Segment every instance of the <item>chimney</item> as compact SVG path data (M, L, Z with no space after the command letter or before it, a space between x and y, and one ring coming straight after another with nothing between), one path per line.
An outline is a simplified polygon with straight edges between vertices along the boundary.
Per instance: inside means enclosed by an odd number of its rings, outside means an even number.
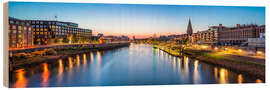
M222 24L219 24L219 27L222 27Z
M237 28L240 28L240 24L236 24Z
M223 28L222 24L219 24L218 29L218 30L222 30Z

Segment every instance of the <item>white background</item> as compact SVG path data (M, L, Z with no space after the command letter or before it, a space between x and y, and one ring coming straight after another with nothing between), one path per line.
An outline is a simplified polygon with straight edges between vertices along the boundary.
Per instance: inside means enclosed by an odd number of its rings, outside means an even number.
M204 89L211 90L241 90L243 89L248 90L255 90L270 89L269 79L268 78L270 74L269 73L269 52L267 51L270 45L269 46L270 41L267 41L269 37L268 35L270 35L268 29L270 26L270 21L268 16L270 16L270 0L2 0L1 8L1 21L3 21L3 5L5 2L12 1L20 1L51 2L63 2L90 3L115 3L136 4L167 4L188 5L207 5L228 6L265 6L266 8L266 83L264 84L214 84L192 85L194 84L188 85L162 85L156 86L158 85L146 86L119 86L87 87L71 87L65 88L61 87L51 88L26 88L29 89L50 89L54 90L65 89L69 90L78 89L85 89L83 90L90 89L99 89L103 90L107 89L128 90L126 89L133 90L142 90L140 89L149 90L153 89L158 90L170 89L177 90L191 90L195 89L200 90L206 90ZM3 22L0 22L1 28L0 37L2 37L0 44L0 48L1 52L0 57L1 62L0 67L1 65L0 74L0 84L1 90L4 89L9 89L3 86L3 39L4 41L3 35L8 33L3 33Z

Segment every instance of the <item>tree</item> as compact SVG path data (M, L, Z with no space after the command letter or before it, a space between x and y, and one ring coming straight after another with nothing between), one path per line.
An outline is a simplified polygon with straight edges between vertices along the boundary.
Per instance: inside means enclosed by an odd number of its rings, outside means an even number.
M67 37L64 37L63 39L63 43L68 43L69 41Z
M79 43L83 43L83 39L80 37L78 41Z
M187 39L184 39L184 44L186 45L190 43L190 42L189 38L185 38Z
M54 43L58 43L59 41L59 39L57 38L55 38Z
M77 37L73 35L71 43L72 42L73 43L77 43L78 41Z

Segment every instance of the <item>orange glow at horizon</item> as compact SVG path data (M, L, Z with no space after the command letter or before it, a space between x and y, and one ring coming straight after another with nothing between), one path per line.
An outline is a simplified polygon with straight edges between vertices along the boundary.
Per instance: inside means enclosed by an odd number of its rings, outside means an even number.
M135 33L137 34L129 33L120 33L106 32L93 32L93 35L98 35L96 34L101 33L105 35L103 36L120 36L124 35L130 37L128 38L133 38L134 35L136 39L137 38L140 38L138 39L153 37L155 35L158 37L163 36L174 35L178 35L186 33L184 32L166 32L158 33L154 32L150 33Z

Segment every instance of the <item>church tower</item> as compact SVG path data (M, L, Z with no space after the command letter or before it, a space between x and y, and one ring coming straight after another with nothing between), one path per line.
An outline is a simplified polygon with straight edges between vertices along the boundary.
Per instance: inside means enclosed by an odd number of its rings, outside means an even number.
M189 36L191 36L193 32L192 27L191 20L189 19L187 30L188 37Z

